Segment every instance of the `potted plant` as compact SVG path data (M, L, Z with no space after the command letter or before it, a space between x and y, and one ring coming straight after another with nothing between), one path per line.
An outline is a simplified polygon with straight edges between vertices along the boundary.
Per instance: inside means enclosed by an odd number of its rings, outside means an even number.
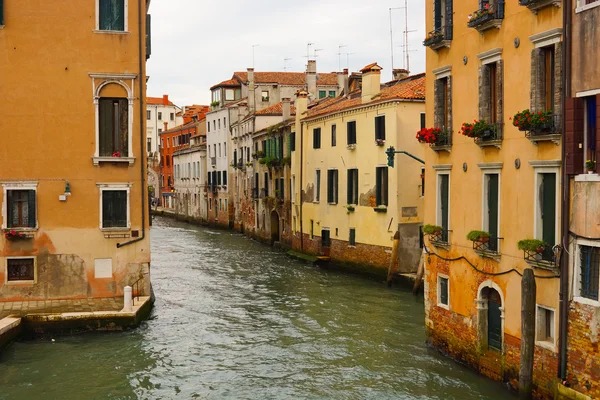
M427 224L423 226L422 230L423 234L428 235L440 235L444 229L440 226L428 224Z
M265 152L260 150L255 153L257 158L264 158L265 156Z
M588 174L592 174L595 172L596 162L595 160L586 160L586 162L585 164Z
M461 127L460 133L465 136L473 138L480 138L484 140L492 137L494 132L494 126L482 120L474 120L474 123L463 123Z
M540 254L544 252L549 245L545 242L541 240L535 239L523 239L518 242L517 245L519 249L525 251L533 253Z
M112 153L112 157L118 158L121 157L121 153L120 151L116 151Z
M485 243L489 242L490 235L488 232L476 230L471 230L467 235L467 239L470 241L476 242Z
M215 100L211 102L210 105L213 109L214 108L218 106L219 106L220 102L217 100Z
M544 132L551 131L554 126L552 115L552 111L543 111L533 112L528 109L516 113L513 117L509 118L512 122L513 126L517 127L521 131L525 131Z
M376 139L376 145L379 146L384 146L385 144L385 140L383 139Z
M356 211L355 210L355 206L351 204L348 204L346 207L348 213Z
M7 240L13 240L26 239L29 237L23 233L19 232L15 230L10 229L5 231L4 235Z
M416 133L416 138L420 143L437 144L441 142L448 136L448 132L441 128L433 127L435 128L423 128Z

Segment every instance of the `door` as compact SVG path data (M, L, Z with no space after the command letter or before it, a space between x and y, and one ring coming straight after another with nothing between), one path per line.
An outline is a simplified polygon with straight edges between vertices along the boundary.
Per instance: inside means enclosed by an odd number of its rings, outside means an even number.
M499 178L498 174L488 174L488 179L488 231L491 237L488 246L489 250L494 251L498 251L498 216L499 194Z
M556 235L556 174L552 173L543 173L542 176L541 210L542 228L542 240L550 245L544 251L542 255L544 260L553 261L553 252L551 247L555 245Z
M501 306L501 299L499 293L495 290L490 288L488 292L488 347L493 349L500 350L502 349L502 339Z
M321 255L325 256L329 256L330 254L330 245L331 247L330 233L329 229L323 229L321 232Z

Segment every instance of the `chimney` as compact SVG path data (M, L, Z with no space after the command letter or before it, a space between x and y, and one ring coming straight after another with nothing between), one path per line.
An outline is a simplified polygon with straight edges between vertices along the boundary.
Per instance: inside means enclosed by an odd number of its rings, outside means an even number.
M343 87L344 93L346 96L349 92L349 81L348 70L346 67L343 71L344 75L344 85Z
M255 96L254 77L254 68L247 68L248 84L249 93L248 96L248 110L250 114L254 112L255 110L255 106L256 100Z
M296 99L295 103L296 109L295 122L295 126L296 132L300 133L300 120L305 117L304 113L308 110L308 97L309 93L305 90L300 90L296 92Z
M168 129L168 122L164 122L164 127L163 131L167 131Z
M406 78L409 76L409 71L405 69L393 69L393 78L394 80L398 80Z
M374 96L379 95L381 88L380 89L381 81L381 72L382 68L376 63L372 63L361 70L362 76L362 91L361 95L362 99L362 104L367 103L372 101Z
M163 95L163 104L164 106L168 106L169 104L169 100L168 95Z
M288 120L290 118L291 114L291 108L290 103L291 99L289 98L282 98L282 119L284 122Z
M306 75L306 80L308 93L314 97L312 98L317 98L317 79L316 60L308 60Z

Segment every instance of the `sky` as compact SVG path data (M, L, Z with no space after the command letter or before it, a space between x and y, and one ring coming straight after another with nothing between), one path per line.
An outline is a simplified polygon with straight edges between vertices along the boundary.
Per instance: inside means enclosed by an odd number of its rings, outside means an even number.
M223 0L213 1L187 0L152 0L149 12L152 16L152 54L147 63L148 85L148 96L159 97L165 94L177 105L210 104L210 86L231 78L235 71L244 71L254 63L255 71L287 71L304 72L307 60L307 44L312 43L310 54L312 59L317 49L317 72L334 72L347 67L352 73L375 61L382 67L382 81L391 80L390 13L392 18L394 68L406 68L404 53L405 8L403 0L304 0L287 2L279 0ZM425 72L425 48L421 45L425 34L425 8L423 0L406 0L408 4L408 37L411 74Z

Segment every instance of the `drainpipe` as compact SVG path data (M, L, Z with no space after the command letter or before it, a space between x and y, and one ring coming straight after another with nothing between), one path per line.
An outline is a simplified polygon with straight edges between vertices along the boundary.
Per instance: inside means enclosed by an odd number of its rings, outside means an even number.
M562 171L562 196L561 213L562 241L563 251L561 252L560 267L560 282L559 307L560 311L559 328L560 333L559 342L559 378L564 381L567 375L567 346L568 324L569 302L569 266L567 250L569 246L569 226L570 204L570 180L563 162L566 160L566 148L564 135L566 131L566 100L570 93L571 59L571 14L572 0L564 0L563 9L563 51L562 57L563 67L562 116L562 128L563 132L562 155L563 164Z
M145 56L143 49L143 43L145 43L145 38L143 38L142 9L142 0L138 0L138 22L139 44L138 49L139 53L140 103L139 109L140 119L140 169L141 179L140 183L141 187L141 236L137 238L124 243L117 243L116 247L119 248L141 241L145 239L146 196L147 194L145 188L145 174L144 163L142 162L145 149L145 145L144 118L144 111L143 107L144 101L144 85L147 83L142 81L144 69Z
M300 181L299 191L300 197L300 229L301 237L300 235L301 248L301 252L304 252L303 243L303 218L302 214L303 206L303 198L302 194L303 182L303 147L304 149L303 142L303 125L301 122L300 125Z

